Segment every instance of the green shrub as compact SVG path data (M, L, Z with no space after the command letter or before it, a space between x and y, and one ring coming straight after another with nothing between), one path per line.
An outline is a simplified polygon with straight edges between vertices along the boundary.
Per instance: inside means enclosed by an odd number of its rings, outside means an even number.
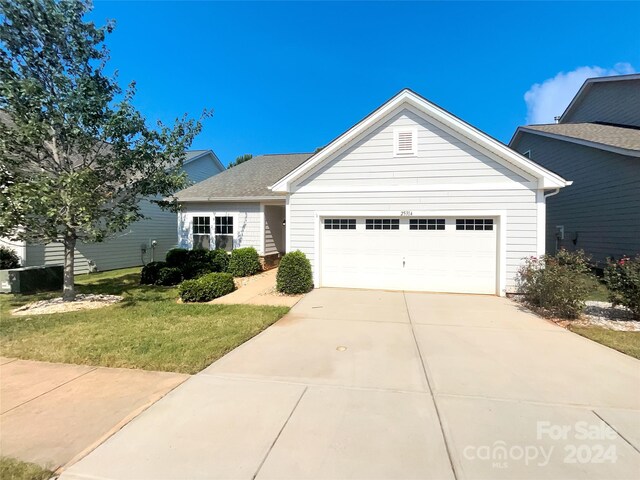
M525 302L533 307L541 309L547 315L565 318L577 318L585 307L585 303L593 287L594 283L589 269L588 260L583 251L570 252L563 249L555 255L545 255L539 258L535 257L528 258L520 269L518 279L521 291L524 295Z
M634 258L624 257L618 261L609 260L604 272L605 281L610 292L610 301L615 305L621 305L629 309L633 314L635 318L640 318L640 254Z
M278 291L288 294L300 294L309 292L313 287L313 283L311 266L309 261L303 252L295 251L284 255L279 264L277 275L277 283L276 287Z
M141 275L140 284L153 285L157 282L160 270L167 267L166 262L151 262L145 265L144 265L141 271Z
M230 256L225 250L221 249L216 249L208 252L210 261L212 262L213 272L226 272L228 267Z
M179 291L180 296L183 302L206 302L228 294L235 290L235 286L233 277L230 273L214 272L192 280L186 280L180 284Z
M181 268L184 279L190 279L197 278L208 273L214 272L214 267L211 259L209 250L198 249L189 251L185 262Z
M235 277L241 277L253 275L260 271L261 267L257 251L252 247L248 247L244 248L240 248L232 251L227 269L227 271Z
M12 249L5 247L0 247L0 270L5 269L11 269L20 267L20 261L18 256Z
M162 267L158 272L157 278L155 284L157 285L170 286L179 284L182 280L182 273L180 269L176 267Z
M189 250L181 248L173 248L167 252L165 260L168 266L182 269L188 260L189 254Z

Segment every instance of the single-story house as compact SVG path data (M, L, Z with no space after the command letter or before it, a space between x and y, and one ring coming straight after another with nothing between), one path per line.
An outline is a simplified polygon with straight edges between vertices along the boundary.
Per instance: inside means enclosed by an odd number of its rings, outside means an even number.
M516 275L523 258L544 253L546 196L571 183L523 156L412 91L405 89L315 154L263 155L248 161L176 194L182 208L179 218L179 243L183 246L234 248L252 246L266 258L297 250L304 252L313 266L314 286L493 294L502 295L516 288Z
M87 244L77 243L75 255L75 274L88 273L92 271L102 271L141 265L150 261L164 259L167 251L176 246L176 213L161 209L158 205L147 200L143 200L142 205L143 214L148 218L131 224L126 230L103 242ZM54 242L46 244L33 244L0 238L0 246L12 248L20 258L22 266L59 265L64 264L64 247L62 243ZM187 152L183 167L191 182L198 182L215 175L224 170L224 166L212 150L195 150Z
M522 126L517 129L510 143L511 147L541 165L563 176L574 180L574 184L548 199L546 229L546 250L553 253L562 248L573 250L582 249L590 256L594 265L603 266L608 257L618 259L625 255L640 254L640 74L587 79L556 124Z

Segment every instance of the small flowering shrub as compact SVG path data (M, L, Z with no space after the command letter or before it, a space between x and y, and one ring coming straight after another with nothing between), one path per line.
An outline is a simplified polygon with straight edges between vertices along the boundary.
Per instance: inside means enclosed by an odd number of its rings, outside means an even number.
M633 314L635 318L640 318L640 254L634 258L624 257L616 262L610 259L604 271L604 278L610 293L610 301L615 305L621 305L629 309Z
M577 318L585 307L585 302L594 286L587 258L583 251L570 252L563 249L555 255L545 255L541 257L531 257L526 259L518 273L518 282L526 303L550 316L565 318Z

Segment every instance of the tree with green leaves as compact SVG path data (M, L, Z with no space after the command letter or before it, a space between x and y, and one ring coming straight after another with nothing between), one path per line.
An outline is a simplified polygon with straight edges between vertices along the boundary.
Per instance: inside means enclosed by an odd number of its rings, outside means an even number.
M74 300L74 250L77 242L100 242L123 230L133 222L144 218L140 205L141 199L148 198L166 208L176 207L170 195L189 184L182 168L185 152L201 129L201 120L210 114L205 110L198 121L182 116L171 127L159 122L151 128L141 113L131 104L136 90L134 82L123 91L118 85L116 76L106 75L105 70L109 56L104 40L114 27L113 21L99 27L84 19L92 7L88 0L0 0L0 236L36 243L60 242L65 246L63 300Z
M227 168L231 168L247 161L253 158L253 154L244 154L237 157L236 157L235 161L230 163Z

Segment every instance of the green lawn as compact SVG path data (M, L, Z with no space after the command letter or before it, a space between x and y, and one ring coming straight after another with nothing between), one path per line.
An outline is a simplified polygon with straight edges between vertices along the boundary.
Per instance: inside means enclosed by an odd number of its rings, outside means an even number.
M35 464L27 463L8 457L0 457L0 479L5 480L47 480L51 478L53 474L53 472L46 470Z
M9 315L11 309L26 303L61 294L11 295L0 295L0 350L4 356L45 361L190 373L196 373L234 348L246 341L283 316L289 309L284 307L196 304L178 304L176 287L139 286L139 267L76 277L79 293L123 294L124 300L118 304L100 309L58 314L15 317Z
M640 332L627 332L615 331L598 327L570 326L569 330L597 342L619 351L635 358L640 359Z

